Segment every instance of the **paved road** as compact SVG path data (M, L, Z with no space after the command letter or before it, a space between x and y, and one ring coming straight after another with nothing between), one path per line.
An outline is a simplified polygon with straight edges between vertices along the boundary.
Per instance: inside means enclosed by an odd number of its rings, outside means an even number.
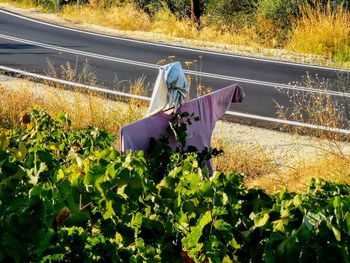
M202 66L191 69L194 76L202 84L215 90L222 88L233 83L239 83L245 90L247 96L244 103L237 105L232 105L231 110L244 113L253 114L265 117L275 117L276 108L275 101L284 106L289 107L289 98L283 93L277 91L276 86L280 86L285 92L293 87L285 85L301 81L306 74L313 76L317 74L319 78L333 81L342 73L332 69L300 64L279 62L185 48L160 44L106 36L42 23L0 10L0 65L26 70L31 72L42 73L47 69L47 60L53 61L57 66L69 61L73 65L80 67L87 58L91 66L93 66L100 81L100 84L112 89L116 80L129 80L133 81L143 75L146 76L146 81L151 89L159 71L156 64L159 60L174 56L181 62L193 60L202 57Z

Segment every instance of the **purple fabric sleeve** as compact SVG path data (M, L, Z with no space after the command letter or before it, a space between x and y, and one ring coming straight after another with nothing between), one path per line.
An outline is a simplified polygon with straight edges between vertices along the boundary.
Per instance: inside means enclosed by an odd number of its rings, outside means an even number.
M243 89L238 85L232 85L222 89L214 92L208 95L210 101L207 106L210 112L205 115L210 115L210 120L208 120L208 126L206 126L210 129L210 133L215 128L215 124L217 120L221 118L230 107L232 101L242 101L244 96Z
M200 117L200 121L191 123L193 124L188 127L187 145L191 145L196 147L200 151L206 147L209 148L211 144L211 136L217 120L224 115L227 110L229 109L231 102L241 102L244 97L243 89L238 85L233 85L187 102L182 105L175 113L188 112ZM125 126L121 130L121 152L124 153L128 150L144 150L146 157L148 151L149 141L151 137L158 139L163 132L165 131L171 116L161 111L153 115ZM210 170L212 170L212 166L210 162L208 166Z

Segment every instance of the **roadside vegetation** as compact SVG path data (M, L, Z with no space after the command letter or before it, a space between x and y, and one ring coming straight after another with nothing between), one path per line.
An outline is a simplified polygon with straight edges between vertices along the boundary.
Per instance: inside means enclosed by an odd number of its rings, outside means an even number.
M77 1L62 1L59 15L66 19L77 23L84 22L127 31L144 31L162 34L169 36L222 44L254 47L257 52L262 48L277 48L287 50L292 53L309 54L328 59L346 67L346 62L350 62L350 14L348 1L330 0L245 0L241 1L213 0L193 1L199 2L200 10L198 22L193 23L189 1L183 0L179 1L169 0L165 1L133 0L124 1L118 0L103 0ZM38 0L0 0L4 2L10 2L23 6L36 6L47 12L57 12L57 0L42 1Z

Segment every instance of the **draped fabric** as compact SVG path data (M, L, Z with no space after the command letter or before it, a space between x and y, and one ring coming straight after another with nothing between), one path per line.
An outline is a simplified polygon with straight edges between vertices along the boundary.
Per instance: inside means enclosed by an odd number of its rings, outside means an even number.
M166 108L174 108L174 112L183 104L188 94L189 90L189 84L187 79L185 75L179 62L176 62L160 67L158 77L155 83L152 95L150 106L147 113L147 116L150 116Z
M245 95L242 88L238 85L233 85L184 103L180 107L175 113L181 113L185 112L192 113L199 117L200 121L194 122L188 126L188 136L186 139L186 146L195 146L199 152L206 148L210 148L212 134L217 120L224 115L229 108L232 102L242 102ZM165 131L172 116L161 111L157 113L125 126L121 130L121 152L124 153L129 150L135 151L138 150L144 150L146 158L152 149L149 149L149 143L151 138L158 139ZM175 141L172 141L170 146L175 149L177 145ZM211 172L212 170L212 165L210 161L207 166Z

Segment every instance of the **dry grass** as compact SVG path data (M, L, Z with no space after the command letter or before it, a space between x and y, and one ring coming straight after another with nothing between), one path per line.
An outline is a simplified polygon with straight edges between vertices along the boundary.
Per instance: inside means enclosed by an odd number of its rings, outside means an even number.
M90 5L69 5L64 7L60 15L64 18L76 22L84 22L123 30L138 31L149 31L151 27L150 17L144 12L135 6L131 4L127 4L123 6L116 6L109 8L101 8L94 4Z
M100 7L94 3L89 5L69 5L63 8L61 16L66 19L77 22L84 22L113 28L122 30L139 31L148 31L173 37L177 37L207 42L213 42L230 45L246 45L259 49L263 47L275 48L280 46L280 37L285 42L288 49L295 52L316 54L328 58L333 58L339 61L350 61L350 13L340 8L332 11L329 5L326 11L319 6L315 9L309 6L302 7L302 19L294 21L294 28L289 41L287 36L281 36L276 38L281 30L277 28L272 22L261 17L257 17L258 30L253 26L244 25L236 26L234 25L225 27L212 25L207 22L207 17L202 17L202 21L200 29L193 25L190 19L183 18L179 19L166 6L152 17L149 17L146 13L133 5L129 4L121 6L106 8Z
M179 20L168 8L165 8L160 11L156 13L153 19L152 28L153 32L177 37L190 38L194 38L198 37L198 30L192 24L190 19L183 19Z
M275 173L264 177L256 178L249 178L247 182L249 186L260 186L272 192L285 188L292 191L300 192L306 190L308 181L312 178L320 178L332 181L346 183L350 184L350 165L349 138L338 133L322 130L313 130L300 127L294 128L286 128L290 133L308 135L314 138L318 138L313 147L318 149L318 154L316 159L311 158L299 159L297 164L282 172ZM319 125L331 128L341 128L350 130L349 123L350 125L348 99L344 97L336 100L330 95L323 93L302 92L301 91L287 93L292 104L291 109L278 108L278 114L280 118ZM331 84L326 81L307 76L302 84L306 87L319 89L323 91L336 90L344 92L348 92L350 77L347 73L346 75L340 76L338 82Z
M319 6L319 5L315 8L308 6L302 7L302 18L294 22L295 30L288 46L289 49L296 52L309 53L321 55L330 58L334 58L340 61L348 61L350 58L350 13L342 8L331 10L330 1L326 9Z
M18 92L14 91L9 91L0 83L0 125L6 127L19 127L19 114L25 111L35 105L37 101L28 91L26 88L22 91Z
M244 173L246 176L246 178L258 178L274 173L279 169L276 163L273 159L273 155L270 154L258 144L238 143L230 141L217 138L213 140L213 147L224 150L224 154L214 158L213 162L215 169L226 173L234 171Z
M276 153L261 146L258 142L254 143L237 143L230 141L217 139L213 141L213 146L224 149L224 154L218 157L214 158L214 167L218 170L225 172L240 172L245 174L245 182L248 188L255 187L262 188L271 193L275 193L284 188L290 191L299 192L303 192L307 190L308 184L311 178L321 178L330 181L350 184L350 160L349 149L340 143L336 145L326 140L314 144L314 147L318 147L318 152L316 156L312 155L308 156L305 153L295 152L293 158L293 165L289 165L291 160L285 159L286 157Z
M73 129L82 128L86 128L91 126L100 128L107 131L116 137L115 145L119 150L120 146L119 135L121 127L139 119L145 115L145 108L135 106L130 103L112 102L107 99L103 96L95 96L98 94L84 94L59 90L46 90L39 96L33 99L28 103L18 103L18 101L25 101L29 94L33 96L37 93L37 89L23 88L17 91L3 92L0 95L0 104L6 108L7 112L0 112L0 126L5 125L12 127L19 127L19 120L20 112L24 112L36 105L38 105L45 109L51 116L56 116L60 112L66 112L71 120Z
M97 79L95 69L90 65L88 60L85 60L80 69L78 66L78 57L73 68L69 61L67 61L63 64L57 67L51 60L47 59L47 70L45 71L46 75L50 77L55 78L61 79L73 82L86 84L88 85L95 86L97 83ZM54 82L52 83L47 83L51 86L55 86L57 84ZM61 84L58 84L57 88L61 88Z
M7 127L16 127L19 125L18 118L19 114L29 109L35 105L38 105L46 109L50 114L54 116L61 112L67 112L69 117L72 121L73 128L85 128L89 126L94 126L108 131L113 134L118 134L121 127L143 117L145 112L144 108L136 103L131 101L128 103L117 102L108 100L105 96L90 92L84 93L68 91L41 86L37 84L23 84L19 87L9 89L2 86L0 92L0 125Z
M307 75L301 84L307 88L320 90L322 92L297 91L291 90L286 92L281 90L280 92L288 96L291 103L291 108L284 108L277 104L277 114L279 118L293 121L313 124L330 128L346 129L350 130L349 99L346 97L335 97L325 92L332 91L349 92L350 74L346 73L338 76L338 80L332 83L328 81ZM325 139L335 143L341 140L349 141L347 138L337 133L325 130L313 129L313 130L302 127L294 127L290 128L286 127L289 132L298 133Z
M323 138L306 137L295 134L285 134L282 136L272 132L268 136L268 133L258 129L245 131L244 129L237 129L237 134L233 137L228 135L236 130L226 130L225 126L220 124L220 129L217 130L213 142L213 146L224 149L224 155L214 158L214 167L219 170L225 172L241 172L245 174L245 182L248 187L257 187L262 188L271 193L276 192L283 188L297 192L302 192L306 190L308 183L311 178L320 178L337 182L350 183L350 144ZM264 136L264 140L261 140L261 136Z
M10 4L20 8L33 8L35 5L36 7L35 0L23 0L19 1L11 0L0 0L0 3L10 3ZM41 11L44 11L42 10L44 9L40 8Z
M271 193L276 192L284 188L290 191L299 192L303 192L307 190L308 184L311 178L319 178L335 182L350 184L350 156L345 157L338 155L327 154L314 161L305 161L301 162L295 167L283 172L275 173L257 178L246 178L246 183L248 187L260 187Z
M151 18L143 11L133 5L129 4L121 6L106 8L102 8L93 4L88 6L76 5L69 5L64 7L60 15L64 18L79 23L84 22L113 28L122 30L137 31L149 31L154 33L166 35L172 37L177 37L189 39L215 42L223 44L251 45L256 46L259 39L254 28L245 27L241 27L234 32L230 31L226 28L215 26L209 26L207 23L207 18L203 16L201 30L193 25L190 19L178 19L166 6Z
M146 112L145 104L137 100L129 100L125 102L117 101L112 101L105 95L90 91L74 90L65 90L66 87L59 85L48 85L38 84L24 80L23 81L17 80L11 85L4 85L0 86L0 125L7 127L16 127L20 124L18 117L22 112L26 111L35 105L38 105L47 110L49 114L55 116L60 112L66 112L72 121L72 128L85 128L90 126L94 126L107 131L114 135L118 135L121 127L143 117ZM86 61L80 70L75 69L68 63L60 66L60 71L57 71L53 63L49 62L47 74L53 77L59 77L66 80L85 83L92 85L96 84L97 80L93 70ZM129 89L133 94L142 95L146 93L143 76L133 83L130 83ZM116 89L121 88L117 86Z

